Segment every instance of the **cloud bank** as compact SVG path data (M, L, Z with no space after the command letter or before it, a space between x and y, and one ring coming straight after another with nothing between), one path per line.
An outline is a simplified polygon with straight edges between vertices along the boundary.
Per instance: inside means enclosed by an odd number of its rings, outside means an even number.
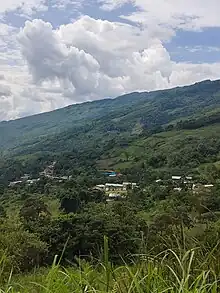
M92 19L90 16L83 16L72 24L64 25L53 31L52 25L41 20L28 21L23 29L20 33L18 38L23 56L27 62L31 74L32 74L34 82L40 84L45 81L58 82L64 94L75 102L91 99L98 99L107 96L113 96L136 90L141 91L165 88L201 80L204 78L218 78L215 70L219 68L219 64L214 64L210 65L206 64L197 65L172 62L168 52L163 45L161 40L153 35L149 30L143 30L132 25Z
M120 15L121 22L96 19L87 15L82 15L74 21L54 28L51 23L40 19L34 19L26 22L21 29L5 24L0 25L0 78L0 120L6 120L57 108L73 103L118 96L122 94L134 91L147 91L166 88L193 83L205 79L220 79L220 63L204 63L198 64L179 62L174 62L165 46L175 35L177 30L201 30L208 27L220 26L220 21L216 11L220 6L220 2L213 0L196 0L192 3L187 0L174 1L156 0L108 0L104 1L98 0L101 9L109 12L129 3L137 9L129 15ZM41 9L46 3L40 0L32 0L20 7L19 0L10 0L4 9L11 9L15 6L21 8L29 14L36 9ZM53 1L53 6L63 10L70 4L69 0ZM80 7L84 1L75 1L76 7Z

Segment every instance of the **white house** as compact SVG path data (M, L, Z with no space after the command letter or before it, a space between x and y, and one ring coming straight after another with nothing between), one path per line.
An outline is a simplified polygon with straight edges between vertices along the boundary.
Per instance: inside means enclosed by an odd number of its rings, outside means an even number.
M197 193L203 191L207 190L205 191L209 192L211 191L211 189L215 186L212 184L208 184L204 185L199 183L197 184L193 184L192 188L193 192L193 193Z
M124 186L123 185L123 184L110 183L106 183L105 186L105 190L107 191L111 191L118 190L122 191Z
M15 182L10 182L9 187L14 187L15 186L23 183L23 181L13 181Z
M41 178L36 178L38 179L30 179L26 181L28 185L31 185L41 180L39 179Z
M95 188L104 190L105 189L105 185L103 184L99 184L98 186L97 184Z
M114 200L123 198L122 195L115 193L110 193L108 196L107 200L105 201L109 202L114 201Z
M123 182L123 190L125 191L129 188L133 189L138 186L137 185L136 183L127 182Z
M134 189L136 186L137 188L137 183L125 182L121 183L123 184L113 183L109 183L96 185L94 188L108 192L111 191L127 191L129 188Z

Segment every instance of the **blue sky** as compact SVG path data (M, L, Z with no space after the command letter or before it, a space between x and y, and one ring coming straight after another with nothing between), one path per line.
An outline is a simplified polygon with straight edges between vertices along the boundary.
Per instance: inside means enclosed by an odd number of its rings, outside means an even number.
M220 28L208 28L198 32L182 31L177 31L175 36L168 44L164 44L170 53L173 60L178 61L183 61L197 63L209 62L208 63L220 62Z
M163 42L165 46L170 53L173 60L176 61L182 61L199 63L206 62L220 62L220 27L205 27L198 31L191 31L179 29L175 30L175 36L167 42ZM78 8L73 5L69 4L64 7L60 8L51 7L54 5L48 5L47 11L39 12L36 11L30 18L39 18L51 23L55 29L61 25L70 23L72 20L77 18L81 15L88 15L96 19L107 20L111 22L119 22L132 23L128 20L122 19L120 15L129 15L136 12L139 9L135 7L130 3L126 3L120 7L113 10L103 10L99 4L95 1L87 1L82 7ZM11 11L5 12L2 22L6 23L18 28L25 26L25 22L31 16L25 15L17 9ZM134 22L133 25L137 25Z
M205 79L220 79L220 22L218 14L220 7L219 0L147 0L45 0L8 0L0 4L0 120L11 119L54 109L74 103L117 96L132 91L146 91L166 88L193 83Z

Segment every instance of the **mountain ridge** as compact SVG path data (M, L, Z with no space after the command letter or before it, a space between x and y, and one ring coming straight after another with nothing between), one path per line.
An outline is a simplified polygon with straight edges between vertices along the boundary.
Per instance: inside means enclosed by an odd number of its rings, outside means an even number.
M220 79L216 80L211 80L207 79L200 82L197 82L189 85L172 87L173 88L159 90L149 91L136 91L129 93L124 94L113 98L106 98L90 101L88 101L80 103L71 104L67 106L63 107L53 110L26 116L17 118L15 119L8 120L4 120L0 121L0 125L2 124L6 124L11 123L15 121L18 121L30 118L31 117L43 116L52 113L54 113L61 110L72 108L72 107L84 105L94 103L94 104L103 102L104 101L109 101L123 99L128 96L136 94L151 94L156 93L154 94L171 90L189 88L199 84L212 83L220 82Z
M133 116L129 113L139 112L142 117L143 116L151 111L156 107L160 107L162 111L165 111L168 106L169 98L173 98L177 99L176 95L180 95L185 92L192 94L199 89L201 94L201 88L205 88L210 87L212 89L216 87L220 88L220 80L214 81L207 80L193 85L169 89L150 92L136 92L128 94L112 99L106 99L78 104L71 105L63 108L52 111L5 122L0 122L0 136L3 138L0 142L0 147L14 146L14 140L16 141L20 138L25 140L27 136L35 137L47 134L58 133L74 127L85 125L90 121L101 119L108 117L118 118L122 118L127 115ZM184 106L179 99L176 109ZM145 108L147 113L141 110ZM152 103L155 103L152 108Z
M186 129L196 129L192 134L198 143L205 143L200 138L202 132L197 132L197 128L206 127L210 129L215 124L220 125L220 80L214 81L207 80L193 85L151 92L135 92L112 99L107 99L74 105L53 111L23 118L12 121L0 123L0 142L1 158L15 158L28 161L32 158L44 157L48 162L49 158L61 158L66 153L73 154L78 157L78 164L86 158L89 165L104 160L111 161L112 166L135 166L144 161L148 162L149 158L140 154L139 148L135 154L133 150L137 144L148 144L151 137L153 141L158 140L153 136L164 132L165 139L160 139L161 143L167 143L166 136L174 130L178 132L177 140L181 135L191 143L186 134ZM129 163L124 164L122 157L127 148L132 158ZM152 149L146 148L153 159L157 152L157 146L153 144ZM167 147L175 151L179 146L178 142L171 147L172 140L170 140ZM206 135L206 136L212 146L212 137ZM196 152L195 147L192 142L191 148ZM169 151L165 162L169 162ZM215 144L215 152L217 156L217 145ZM164 156L160 153L160 157ZM114 157L119 159L111 159Z

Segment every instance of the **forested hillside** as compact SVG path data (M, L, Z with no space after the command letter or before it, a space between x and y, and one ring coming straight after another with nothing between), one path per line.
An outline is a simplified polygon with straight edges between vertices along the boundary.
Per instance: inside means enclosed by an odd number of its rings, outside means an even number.
M1 137L0 146L13 148L22 145L28 146L35 142L40 143L41 150L48 145L47 139L52 142L57 139L53 135L62 136L66 135L65 139L78 141L84 135L89 133L93 130L93 135L97 135L98 138L106 134L106 131L110 135L114 133L122 135L123 133L136 134L142 131L148 131L171 122L171 121L193 115L197 115L203 110L209 111L216 108L220 105L219 96L220 98L220 81L205 81L200 83L190 86L168 90L145 93L133 93L114 99L109 99L75 105L62 109L47 113L24 118L18 120L0 123L0 135ZM57 144L57 150L60 151L60 146Z
M219 250L220 216L220 81L206 81L191 86L149 93L133 93L117 98L76 105L55 111L0 124L1 150L0 171L0 292L44 293L73 292L93 292L146 293L151 292L190 293L219 292L220 256Z
M18 120L0 123L0 144L2 159L0 163L2 167L0 176L10 180L15 179L25 172L36 174L52 160L57 160L61 163L59 173L66 172L70 173L79 166L94 166L98 168L115 168L124 172L137 173L137 169L142 173L146 173L148 169L153 169L158 175L170 172L194 171L200 164L218 161L218 126L220 122L220 81L205 81L191 86L147 93L134 93L113 99L109 99L70 106L66 108L47 113L24 118Z

